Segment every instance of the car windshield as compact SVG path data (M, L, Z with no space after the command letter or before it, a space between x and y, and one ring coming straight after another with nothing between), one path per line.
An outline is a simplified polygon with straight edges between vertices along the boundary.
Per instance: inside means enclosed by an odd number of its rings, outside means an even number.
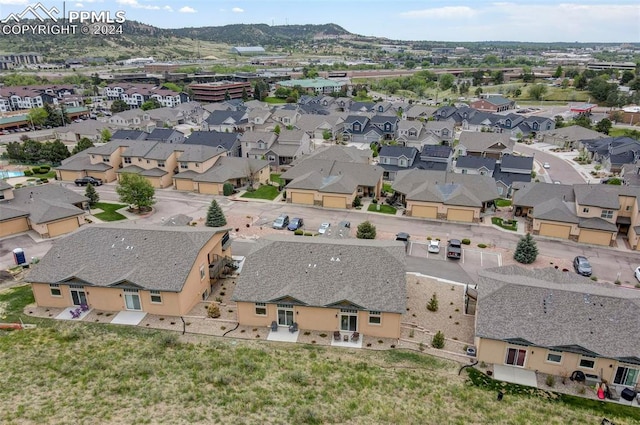
M284 221L284 219L279 217L279 219L278 217L275 221L275 224L282 224Z
M589 262L588 261L586 258L580 258L579 256L578 261L579 265L584 266L589 266Z

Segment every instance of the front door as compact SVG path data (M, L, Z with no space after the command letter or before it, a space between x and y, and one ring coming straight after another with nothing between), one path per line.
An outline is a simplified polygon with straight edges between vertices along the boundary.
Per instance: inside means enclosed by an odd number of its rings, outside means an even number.
M278 307L278 325L281 326L291 326L294 322L294 312L292 306L291 308L287 307Z
M526 356L526 349L508 348L507 355L505 363L509 365L519 366L520 367L524 367L525 360Z
M352 311L354 312L342 310L340 318L340 328L342 331L355 332L357 331L357 311Z
M614 379L614 384L625 385L623 386L634 387L638 382L638 378L640 374L638 368L634 368L625 366L618 366Z
M87 305L87 301L86 294L83 287L71 287L70 290L73 305Z
M137 290L126 289L124 290L125 302L125 306L127 310L133 310L137 311L141 310L141 304L139 295Z

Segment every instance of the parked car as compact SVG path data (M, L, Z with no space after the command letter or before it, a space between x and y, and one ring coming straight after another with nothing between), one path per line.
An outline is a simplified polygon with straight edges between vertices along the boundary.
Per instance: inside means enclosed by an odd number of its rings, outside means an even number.
M325 222L321 224L318 230L319 233L321 234L325 234L328 230L330 228L331 224L327 222Z
M86 176L86 177L79 178L74 181L77 187L78 186L85 186L89 184L91 184L94 186L99 186L103 183L101 179L98 179L90 176Z
M293 231L297 230L303 227L303 219L301 218L293 218L287 227L288 230Z
M448 241L447 252L447 258L454 259L460 259L462 255L462 252L461 241L457 239L452 239Z
M396 241L401 241L403 242L405 246L405 250L409 249L408 248L408 247L410 236L409 234L404 232L399 232L401 233L396 234Z
M583 256L576 256L573 261L573 265L576 272L577 273L584 276L591 276L592 272L592 268L587 258Z
M635 270L635 277L640 283L640 267L637 267Z
M550 164L547 162L546 161L543 165L543 168L548 169L550 168Z
M275 229L286 229L289 223L289 216L285 214L281 214L273 223L272 227Z
M436 240L430 240L428 244L428 245L427 249L429 253L439 253L440 249L440 241Z

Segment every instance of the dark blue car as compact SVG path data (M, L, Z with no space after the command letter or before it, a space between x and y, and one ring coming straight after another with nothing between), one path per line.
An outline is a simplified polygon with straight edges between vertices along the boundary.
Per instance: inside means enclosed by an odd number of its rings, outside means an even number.
M297 230L303 227L303 219L301 218L293 218L290 222L287 228L288 230L293 231Z

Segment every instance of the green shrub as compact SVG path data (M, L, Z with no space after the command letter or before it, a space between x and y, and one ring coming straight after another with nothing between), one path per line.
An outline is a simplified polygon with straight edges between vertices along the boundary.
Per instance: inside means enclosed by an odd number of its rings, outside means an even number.
M255 192L255 188L252 186L248 186L246 190L247 192L252 193L250 192Z
M438 331L434 336L432 339L432 346L435 348L440 349L444 348L445 342L445 338L444 334L440 331Z
M313 236L315 235L311 232L304 232L304 236Z
M27 176L33 176L33 172L32 171L27 169L27 170L24 171L24 175Z
M378 201L375 197L372 201L373 204L377 204L378 202Z
M13 187L18 188L23 187L23 184L19 183L18 183Z
M485 244L481 243L477 245L479 248L485 248L488 246Z
M48 183L49 180L46 178L42 178L39 180L43 183Z
M294 231L294 235L303 235L304 233L304 231L300 229L298 229Z
M40 171L42 174L46 173L50 171L51 167L50 165L41 165L40 167L39 165Z
M467 238L461 240L461 244L468 245L470 245L471 242L470 239L465 239Z
M438 302L437 297L435 292L427 305L427 309L430 311L435 312L438 310Z
M207 306L207 313L208 317L213 318L217 318L221 315L219 306L216 304L212 303Z
M229 196L233 194L234 188L232 184L230 183L224 183L223 188L223 195L225 196Z
M32 167L31 170L32 173L35 174L40 174L41 172L41 171L40 167Z
M546 385L550 387L553 387L555 384L555 379L553 375L547 375L545 381Z

